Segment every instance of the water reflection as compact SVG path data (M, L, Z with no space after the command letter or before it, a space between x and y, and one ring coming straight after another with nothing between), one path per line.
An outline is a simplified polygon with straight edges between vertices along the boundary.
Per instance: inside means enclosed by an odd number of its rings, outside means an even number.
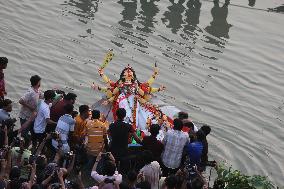
M185 8L183 5L183 4L185 1L186 0L181 0L176 3L175 4L174 0L170 0L171 4L168 8L168 12L167 10L164 14L164 18L162 18L162 22L169 28L171 28L172 33L176 34L181 27L184 22L183 23L182 13L184 12Z
M139 23L143 25L143 27L142 28L138 27L136 28L144 32L148 33L152 33L154 30L154 23L156 23L155 17L159 11L159 9L155 3L156 2L160 1L158 0L140 0L141 5L141 9L143 9L138 13L140 13L139 18Z
M210 24L210 26L207 26L205 29L208 33L220 39L225 39L223 38L229 39L229 30L232 25L227 23L228 10L228 6L230 2L229 0L226 0L223 6L220 6L219 4L219 0L214 0L214 5L212 9L211 8L211 12L213 19L213 20ZM222 47L224 46L224 42L220 40L215 39L208 36L208 42L216 45L220 47Z
M256 2L256 0L248 0L249 4L248 3L249 6L254 7Z
M76 7L76 9L74 11L73 9L68 11L68 13L72 14L79 17L79 21L84 23L87 24L89 20L93 20L95 16L95 14L98 10L98 4L99 0L68 0L70 1L65 1L63 5L67 5L69 6Z
M199 0L189 0L187 3L187 9L185 13L185 19L184 32L190 34L190 37L194 39L198 38L196 32L194 32L197 28L198 23L199 25L199 20L201 9L201 4Z
M271 8L267 10L272 11L280 13L284 13L284 4L275 8Z
M124 2L124 0L119 0L121 1L117 2L123 6L123 11L121 12L122 18L118 23L122 26L126 27L131 28L133 27L132 22L136 19L137 13L137 2L136 0L132 1Z

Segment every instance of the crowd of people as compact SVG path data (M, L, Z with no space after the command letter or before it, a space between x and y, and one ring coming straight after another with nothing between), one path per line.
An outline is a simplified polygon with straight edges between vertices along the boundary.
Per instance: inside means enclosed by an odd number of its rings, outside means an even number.
M98 109L91 110L88 105L80 105L78 113L74 108L76 101L77 95L73 93L66 94L62 91L54 90L41 91L41 76L35 75L30 77L30 87L27 91L19 100L21 107L19 115L20 128L15 127L16 119L9 116L13 109L13 102L6 97L4 75L3 70L7 67L8 59L0 56L0 102L1 106L0 113L0 189L46 189L82 189L86 188L99 189L159 189L195 189L208 188L208 183L203 174L207 166L215 167L216 161L208 161L208 143L206 137L211 132L211 128L205 125L198 129L188 117L187 112L179 112L173 122L173 127L166 130L162 142L156 138L161 129L160 123L151 124L148 129L150 134L146 136L137 135L137 131L128 123L124 121L127 112L122 108L116 109L116 120L110 124ZM136 140L136 145L130 145L132 140Z

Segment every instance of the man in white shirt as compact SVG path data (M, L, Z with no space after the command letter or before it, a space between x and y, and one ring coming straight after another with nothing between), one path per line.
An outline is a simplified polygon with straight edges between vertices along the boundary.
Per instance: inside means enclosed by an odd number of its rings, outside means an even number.
M170 174L175 174L179 168L181 163L182 156L183 150L185 146L189 141L189 137L187 133L181 131L183 127L183 122L179 119L175 119L174 122L174 126L172 130L167 131L167 132L163 140L164 147L165 149L163 153L162 154L163 172L164 176L168 176Z
M39 100L43 98L43 95L39 88L40 88L41 80L41 78L37 75L35 75L30 78L30 80L31 86L25 94L20 98L19 102L22 106L19 114L21 126L32 116L33 112L37 110L37 105L38 107ZM21 131L21 135L26 139L28 137L28 133L30 130L32 126L32 124L26 128Z
M37 145L37 143L41 143L42 141L45 137L45 133L46 125L49 124L56 124L56 122L52 121L50 118L50 108L49 104L51 104L52 103L54 99L56 94L55 93L53 90L48 90L44 92L44 100L41 100L39 104L37 116L35 119L34 125L33 129L34 133L32 137L33 147L35 148Z
M74 106L71 104L66 104L64 107L66 114L60 117L57 123L57 125L55 131L59 134L59 138L57 139L52 138L52 144L55 149L57 149L61 147L64 153L66 153L70 152L69 139L72 134L73 134L75 125L75 121L72 117L72 113L74 109Z

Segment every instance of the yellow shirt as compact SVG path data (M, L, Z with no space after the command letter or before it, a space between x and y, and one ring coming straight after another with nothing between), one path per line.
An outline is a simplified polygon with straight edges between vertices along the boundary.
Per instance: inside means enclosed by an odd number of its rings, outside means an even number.
M83 120L79 114L75 119L74 137L76 138L77 142L80 142L83 138L84 140L84 138L86 134L86 130L87 120Z
M108 124L107 122L101 122L100 120L94 119L95 120L91 120L88 122L86 128L87 126L86 133L87 131L86 142L87 152L92 155L97 156L104 148L104 140L107 136L107 132Z

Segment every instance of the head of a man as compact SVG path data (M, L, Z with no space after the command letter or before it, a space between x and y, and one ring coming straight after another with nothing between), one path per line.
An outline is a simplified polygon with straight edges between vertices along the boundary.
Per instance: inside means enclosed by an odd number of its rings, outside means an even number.
M153 124L150 126L150 130L151 136L156 137L159 133L161 127L159 127L161 126L157 124Z
M48 90L44 92L44 98L47 104L48 103L52 103L56 95L54 91L52 90Z
M7 67L8 62L8 58L4 57L0 57L0 69L6 69Z
M126 110L123 108L119 108L118 110L117 108L116 115L119 121L120 120L124 120L124 119L126 115Z
M175 118L173 123L174 125L173 129L176 130L181 131L183 127L183 123L182 120L181 120L177 118L176 120Z
M202 130L206 137L208 134L210 134L211 130L211 127L207 125L203 125L200 129Z
M115 174L116 168L115 163L111 161L109 161L109 160L105 162L104 165L102 173L103 171L103 175L112 176Z
M72 93L68 93L68 94L64 96L64 100L70 104L75 104L75 103L77 96L76 94Z
M187 112L182 112L182 111L178 113L178 118L182 120L184 119L188 119L188 117L189 117Z
M67 104L64 106L64 110L66 114L72 115L74 108L75 107L71 104Z
M32 77L31 75L30 81L31 85L33 88L37 88L38 89L40 87L41 83L41 77L37 75L33 75Z
M93 110L92 113L92 118L95 119L100 119L100 111L98 110Z
M82 119L87 119L89 116L89 106L87 105L81 105L79 108L79 112Z
M7 112L12 112L12 101L9 99L5 99L3 102L3 110L5 110Z

